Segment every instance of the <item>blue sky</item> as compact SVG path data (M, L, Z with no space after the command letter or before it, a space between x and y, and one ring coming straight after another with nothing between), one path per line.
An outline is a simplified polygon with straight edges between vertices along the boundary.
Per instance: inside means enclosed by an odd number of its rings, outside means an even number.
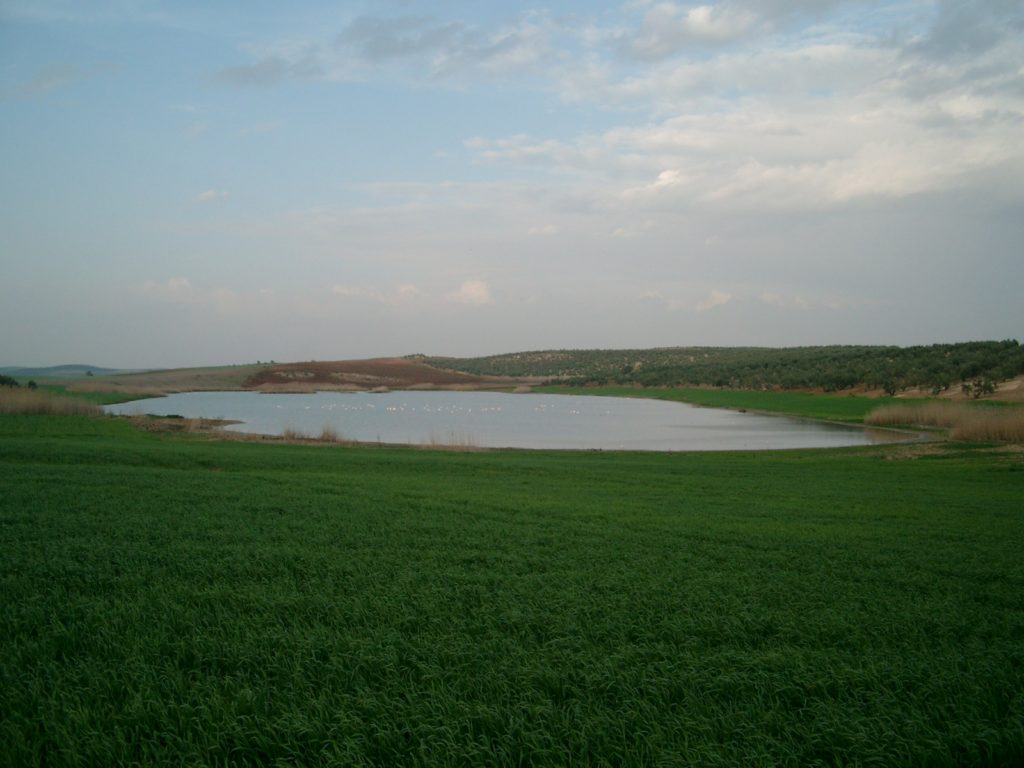
M1021 338L1024 316L1024 3L1017 0L867 3L837 0L732 0L728 2L512 3L382 1L321 3L0 0L0 324L0 364L88 364L145 367L428 353L470 355L553 347L869 343L911 344L983 338Z

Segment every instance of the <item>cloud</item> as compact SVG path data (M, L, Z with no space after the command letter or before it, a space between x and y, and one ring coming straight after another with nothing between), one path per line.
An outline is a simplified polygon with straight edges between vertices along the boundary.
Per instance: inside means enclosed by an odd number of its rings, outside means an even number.
M404 283L391 290L381 290L359 286L355 286L344 284L337 284L332 287L331 293L336 296L370 301L393 307L409 305L419 299L424 298L424 294L413 283Z
M730 293L715 289L706 298L695 305L695 311L700 312L704 312L726 304L733 298Z
M548 236L556 234L560 231L559 226L554 224L547 224L547 225L532 227L526 231L529 236Z
M17 87L17 92L23 96L32 96L41 95L66 86L82 78L83 74L80 70L73 66L65 64L52 64L40 70L30 79Z
M466 280L455 290L442 295L426 293L413 283L403 283L392 289L381 289L363 286L344 284L336 284L330 289L333 295L341 298L367 301L393 308L419 306L423 308L438 308L441 302L475 306L480 306L493 303L489 286L486 282L479 280Z
M385 18L364 16L353 20L336 38L339 47L350 47L364 59L371 61L411 57L424 53L435 53L446 50L455 50L475 45L475 36L464 24L457 22L437 22L427 17L413 17Z
M952 56L975 57L989 51L1008 38L1018 37L1024 33L1024 6L1017 0L940 0L937 4L937 9L927 33L910 45L910 52L947 61Z
M647 11L640 28L626 37L625 42L627 50L638 58L651 59L664 57L696 44L720 44L735 40L745 35L755 24L756 16L749 11L726 4L710 5L700 5L685 9L674 3L663 2L655 5Z
M214 74L211 79L214 84L238 87L268 87L290 80L316 79L324 76L326 72L320 58L320 51L315 45L307 44L297 51L284 51L280 53L266 53L253 63L224 69Z
M647 103L653 111L670 113L661 119L558 140L515 135L503 138L474 138L465 146L487 162L535 167L572 177L589 191L603 191L607 199L634 209L663 210L688 205L736 205L767 210L836 207L867 199L898 198L968 186L982 173L1024 165L1024 147L1018 139L1024 120L1024 88L1019 87L1019 63L1024 57L1024 40L1005 39L984 63L963 61L933 64L877 42L821 42L812 35L789 46L777 45L749 54L724 53L705 60L655 66L630 81L627 101L617 101L624 83L607 82L590 96L596 104ZM727 98L717 95L730 89L741 93Z
M211 188L198 194L193 198L194 202L201 203L208 203L219 199L226 198L229 194L225 191Z
M361 16L352 20L331 38L279 41L247 51L255 60L250 63L224 69L212 75L213 83L235 87L271 86L294 80L356 81L387 73L411 80L428 80L434 83L454 79L500 76L512 72L543 73L542 66L558 57L551 38L557 27L544 14L532 12L489 30L460 21L439 20L428 16Z
M182 277L173 277L161 282L151 280L145 282L142 287L143 292L147 295L161 300L175 302L192 302L196 297L189 279Z
M451 293L447 294L446 298L450 301L455 303L480 306L492 303L492 299L489 286L486 282L479 280L466 280L460 285L459 289Z

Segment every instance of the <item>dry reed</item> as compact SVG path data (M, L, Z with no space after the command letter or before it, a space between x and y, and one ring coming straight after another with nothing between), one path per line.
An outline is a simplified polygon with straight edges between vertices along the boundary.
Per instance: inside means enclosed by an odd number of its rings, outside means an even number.
M457 434L454 432L450 432L443 436L431 432L428 442L423 446L438 450L467 451L474 451L479 450L479 446L473 437L465 434Z
M325 426L321 431L321 433L317 439L322 442L339 442L347 444L350 442L336 429L330 426Z
M0 387L0 414L54 415L75 415L98 416L104 412L95 404L78 399L53 395L44 391L19 388Z
M329 425L325 425L321 430L319 435L312 435L298 429L291 427L286 427L281 434L282 438L289 441L330 443L335 444L351 444L335 428Z
M1024 442L1024 409L1015 407L982 407L959 403L936 402L919 405L899 405L883 406L867 415L864 423L877 426L915 426L948 429L950 438L956 440Z

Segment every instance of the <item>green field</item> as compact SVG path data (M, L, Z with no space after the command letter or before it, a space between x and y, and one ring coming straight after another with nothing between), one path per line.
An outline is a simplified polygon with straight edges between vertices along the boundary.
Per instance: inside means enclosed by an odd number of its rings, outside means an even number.
M71 397L78 400L83 400L98 405L103 405L127 402L142 399L143 395L112 391L84 391L70 390L66 384L53 385L49 384L39 385L38 389L58 397Z
M718 454L467 452L259 444L137 432L126 422L109 419L0 416L0 573L4 595L0 646L0 765L226 764L250 765L1024 765L1024 460L1020 452L974 445Z
M545 386L532 388L534 392L543 393L645 398L665 400L717 408L740 409L834 421L861 423L867 414L883 405L915 403L923 401L904 398L874 397L843 395L815 394L802 392L691 388L651 388L612 386L590 387Z

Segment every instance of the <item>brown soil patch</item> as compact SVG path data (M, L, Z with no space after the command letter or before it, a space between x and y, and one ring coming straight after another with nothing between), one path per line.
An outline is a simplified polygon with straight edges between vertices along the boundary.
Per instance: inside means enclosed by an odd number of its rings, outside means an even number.
M399 358L379 358L364 360L291 363L272 366L256 372L244 382L243 387L271 391L303 392L326 389L366 390L387 388L398 389L481 389L514 386L515 381L496 377L483 377L438 369L420 362Z

